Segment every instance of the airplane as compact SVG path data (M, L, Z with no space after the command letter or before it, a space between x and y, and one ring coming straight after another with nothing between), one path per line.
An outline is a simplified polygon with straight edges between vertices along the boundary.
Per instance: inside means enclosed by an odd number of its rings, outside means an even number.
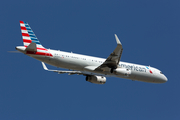
M106 77L115 77L133 80L134 81L138 81L152 83L164 83L168 81L167 77L159 70L153 67L136 64L125 62L120 61L123 50L122 44L116 34L115 33L115 38L117 43L117 47L114 50L106 59L102 58L84 55L72 53L73 52L66 52L58 50L47 49L41 45L40 41L39 41L34 33L28 23L24 21L20 21L20 24L24 46L17 46L16 49L17 50L25 54L26 55L36 59L42 62L42 67L43 65L44 70L51 71L59 73L57 74L67 73L70 75L74 75L74 74L87 76L86 77L86 81L97 84L105 84L106 82ZM62 70L50 70L46 67L45 63L59 68L70 69L66 71Z

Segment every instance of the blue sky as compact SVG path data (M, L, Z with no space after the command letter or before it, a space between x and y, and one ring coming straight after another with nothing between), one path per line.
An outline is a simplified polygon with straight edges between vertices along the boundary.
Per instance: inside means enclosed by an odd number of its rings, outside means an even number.
M61 0L41 1L33 0L29 1L23 0L8 0L0 2L0 25L1 39L0 41L2 54L0 61L1 70L0 89L0 120L33 120L37 120L41 119L46 120L50 119L55 120L63 119L70 120L74 119L77 120L81 119L92 120L107 120L111 119L118 120L120 119L125 120L132 119L137 120L141 119L152 120L158 120L160 119L167 120L171 119L176 120L180 120L180 98L179 94L180 88L179 72L180 62L179 52L180 36L180 18L179 14L180 8L180 0L122 0L105 0L101 1L93 0L89 1L77 0ZM44 71L40 62L22 54L10 53L6 52L15 50L15 46L23 45L21 35L19 21L22 20L28 22L43 46L48 48L100 57L107 58L117 45L114 36L115 32L121 41L124 49L121 59L123 61L152 66L158 68L167 76L168 80L165 84L154 84L139 82L117 78L107 78L107 83L103 85L92 84L85 81L85 77L76 75L69 76L66 74L59 75L55 73ZM52 69L57 69L51 66L47 66Z

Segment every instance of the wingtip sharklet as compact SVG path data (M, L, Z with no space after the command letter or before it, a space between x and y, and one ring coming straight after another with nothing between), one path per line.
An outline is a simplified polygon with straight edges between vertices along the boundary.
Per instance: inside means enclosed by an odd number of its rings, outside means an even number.
M122 45L119 39L115 33L115 37L117 44Z
M42 64L42 65L45 70L49 70L48 69L44 63L43 61Z

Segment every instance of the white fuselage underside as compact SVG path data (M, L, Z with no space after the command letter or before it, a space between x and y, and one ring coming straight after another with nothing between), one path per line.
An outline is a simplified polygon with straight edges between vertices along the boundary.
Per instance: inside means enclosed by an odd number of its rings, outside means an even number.
M68 69L73 70L81 71L88 74L93 75L97 75L109 77L116 77L134 80L146 82L155 83L161 83L166 82L167 78L162 74L160 72L158 69L141 65L124 62L119 62L118 68L125 68L131 70L131 74L129 76L117 75L113 73L110 72L110 68L105 71L95 71L90 69L101 65L106 59L95 57L77 54L66 52L54 50L49 50L53 57L48 56L44 56L27 54L27 55L32 57L36 59L56 67Z

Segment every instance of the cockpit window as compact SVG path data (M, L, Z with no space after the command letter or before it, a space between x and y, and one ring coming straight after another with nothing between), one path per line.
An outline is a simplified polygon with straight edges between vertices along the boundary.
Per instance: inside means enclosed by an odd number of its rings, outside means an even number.
M160 70L160 74L164 74L161 72Z

